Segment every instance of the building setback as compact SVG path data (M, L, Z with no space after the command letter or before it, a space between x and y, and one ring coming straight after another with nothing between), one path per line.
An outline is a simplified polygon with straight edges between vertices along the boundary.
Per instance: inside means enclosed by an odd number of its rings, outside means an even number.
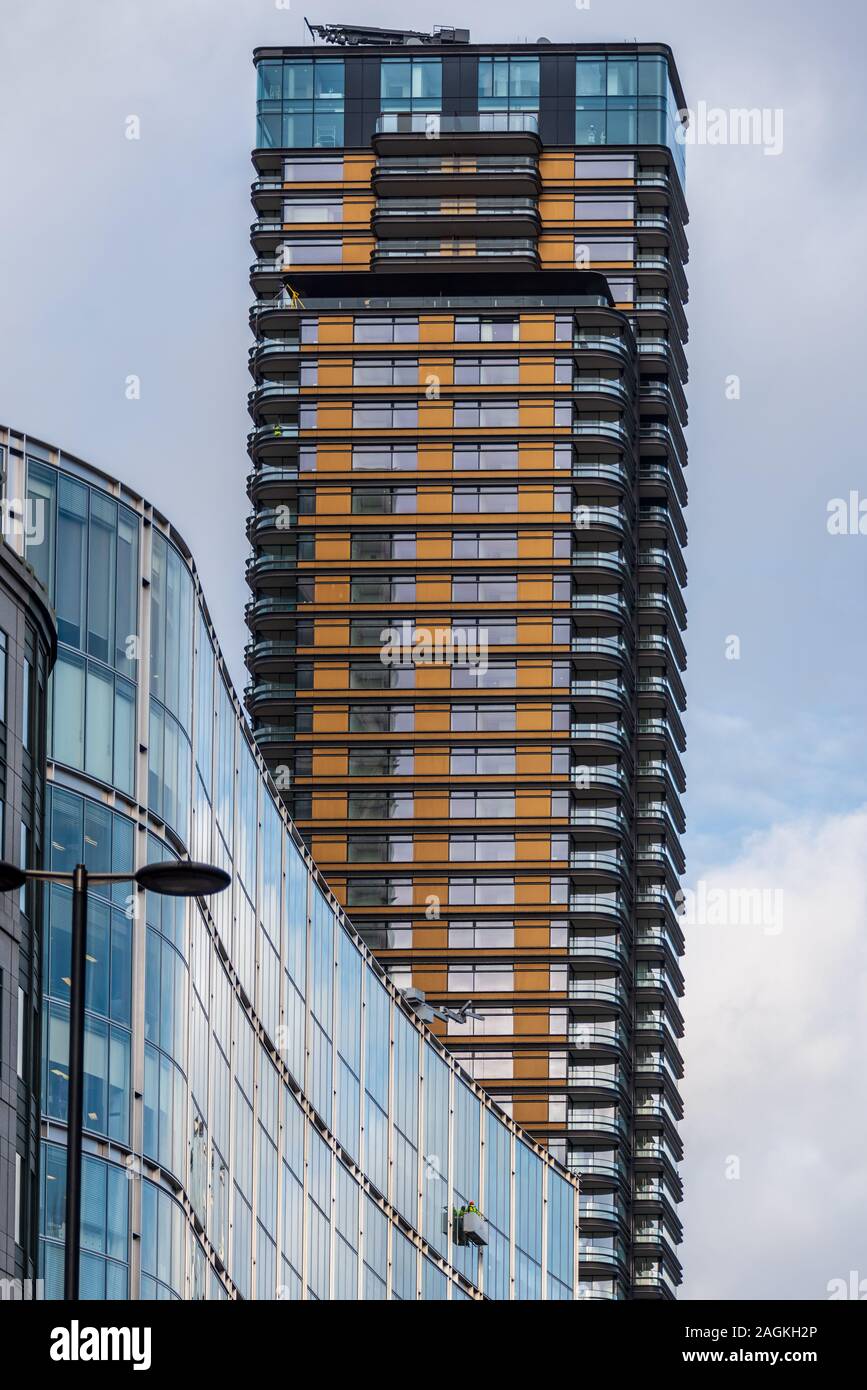
M81 1292L87 1298L571 1299L577 1295L577 1180L498 1108L413 1012L360 939L303 846L257 751L223 663L189 549L169 521L128 487L88 464L27 435L0 427L5 456L4 514L19 518L6 537L26 557L55 607L58 641L47 710L47 783L35 778L28 802L20 723L6 703L6 854L16 863L38 861L38 844L18 845L18 822L36 826L44 793L44 867L131 873L145 863L188 856L218 864L232 874L232 888L207 902L136 892L134 884L90 885L86 1009ZM41 1224L41 1275L46 1299L62 1295L67 1100L70 893L52 883L42 901ZM3 1089L0 1095L0 1247L13 1278L32 1270L34 1227L17 1223L9 1201L16 1086L6 1075L20 1036L8 1016L6 971L26 979L31 966L8 955L19 918L9 900L0 903L3 982ZM7 644L7 695L20 706L25 654L43 689L54 638L33 574L3 544L0 621ZM35 1074L18 1085L20 1135L37 1089Z
M683 813L685 402L686 213L680 115L685 103L671 51L663 44L470 44L462 31L425 35L328 27L327 44L258 49L251 328L248 706L258 745L318 865L397 985L465 1015L433 1025L502 1106L582 1180L581 1294L593 1298L672 1297L679 1283L681 934L677 911Z

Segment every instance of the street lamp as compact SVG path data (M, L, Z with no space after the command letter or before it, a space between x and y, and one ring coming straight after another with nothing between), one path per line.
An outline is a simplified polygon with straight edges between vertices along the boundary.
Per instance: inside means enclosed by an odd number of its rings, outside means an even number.
M135 873L89 872L84 864L77 864L72 872L25 869L0 860L0 892L17 891L29 880L71 883L73 892L70 988L68 1123L64 1273L64 1300L77 1301L79 1296L81 1189L83 1135L83 1105L87 907L88 884L134 881L145 890L172 896L203 897L223 891L231 882L230 875L219 867L191 861L169 861L144 865Z

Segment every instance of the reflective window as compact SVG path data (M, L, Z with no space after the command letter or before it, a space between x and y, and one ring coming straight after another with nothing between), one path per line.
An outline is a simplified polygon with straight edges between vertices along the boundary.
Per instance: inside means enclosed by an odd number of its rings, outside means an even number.
M337 148L343 145L344 79L344 60L330 58L268 60L258 63L257 126L257 146L273 148Z
M383 59L381 63L381 111L440 111L442 98L442 66L440 58L414 57L410 58Z

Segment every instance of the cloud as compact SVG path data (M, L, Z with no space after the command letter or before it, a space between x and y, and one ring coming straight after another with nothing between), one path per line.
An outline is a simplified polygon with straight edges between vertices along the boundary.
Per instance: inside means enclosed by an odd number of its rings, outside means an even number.
M686 1198L682 1212L686 1233L684 1298L827 1298L829 1280L867 1276L867 1111L863 1073L867 1035L867 805L852 814L787 822L751 837L735 862L703 873L709 888L734 892L757 887L783 891L783 930L777 935L758 927L694 926L687 932L684 1119ZM729 1178L735 1159L741 1176Z

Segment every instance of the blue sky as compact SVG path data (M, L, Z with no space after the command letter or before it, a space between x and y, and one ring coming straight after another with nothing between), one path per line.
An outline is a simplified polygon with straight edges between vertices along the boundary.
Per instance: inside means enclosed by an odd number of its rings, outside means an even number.
M436 22L468 24L474 40L663 40L674 47L689 106L783 110L783 149L775 158L752 145L688 148L690 322L689 545L688 880L741 884L759 876L788 895L787 930L770 942L696 927L686 958L686 1297L826 1297L827 1281L867 1263L862 1167L864 1150L865 872L865 578L867 535L828 535L828 501L867 488L862 436L864 283L857 266L866 240L864 6L777 0L710 6L672 0L591 0L590 8L538 0L529 33L522 9L462 0L459 13L395 3L305 0L309 18L426 27ZM28 0L27 7L5 7L0 25L4 65L0 115L5 201L0 319L0 417L123 477L170 516L192 547L235 681L243 685L248 266L254 85L250 53L257 44L305 41L301 1L230 0ZM750 1155L739 1181L722 1177L727 1155ZM125 398L128 375L141 377L141 400ZM129 115L140 118L141 139L124 138ZM729 637L740 638L740 659L725 658ZM739 377L739 399L728 399L726 383Z

